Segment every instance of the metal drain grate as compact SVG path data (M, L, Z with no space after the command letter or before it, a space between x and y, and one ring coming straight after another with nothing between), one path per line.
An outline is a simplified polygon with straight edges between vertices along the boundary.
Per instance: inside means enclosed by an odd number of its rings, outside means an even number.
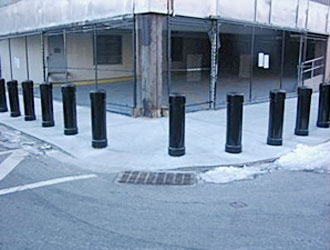
M134 184L157 185L191 185L195 184L196 180L196 173L186 172L150 172L130 171L126 171L122 172L118 175L117 182L119 183Z

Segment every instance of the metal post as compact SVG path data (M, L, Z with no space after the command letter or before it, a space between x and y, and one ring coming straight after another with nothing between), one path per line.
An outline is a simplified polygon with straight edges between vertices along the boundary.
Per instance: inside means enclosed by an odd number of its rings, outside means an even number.
M64 53L64 57L66 62L65 75L65 80L67 83L68 79L68 67L67 52L67 36L66 29L63 29L63 41Z
M295 135L303 136L307 136L309 132L308 128L309 126L310 111L311 101L312 92L313 92L312 88L304 87L299 87L298 90L298 96L297 113L296 122Z
M324 128L329 128L330 124L329 116L330 114L330 84L321 83L319 89L319 106L317 123L317 127Z
M314 77L314 73L315 61L312 61L311 75L311 79L312 78Z
M94 59L94 64L95 80L95 89L98 89L98 71L97 54L97 34L96 27L94 24L93 29L93 43Z
M31 79L30 78L29 71L29 62L28 51L28 47L27 36L25 36L25 50L26 62L26 66L27 80Z
M225 151L229 153L240 153L242 150L242 127L243 111L243 107L244 95L240 93L231 92L233 93L227 93L227 117L226 140Z
M171 94L169 97L169 143L168 152L170 156L183 156L185 153L185 107L186 99L184 95L178 94Z
M255 39L255 27L252 27L252 36L250 56L250 73L249 90L249 99L250 103L252 99L252 94L253 78L253 63L254 55Z
M307 59L307 50L308 42L308 38L307 34L305 34L304 41L304 48L303 57L303 61L306 61ZM304 86L304 67L302 67L301 70L302 74L301 72L302 82L302 86Z
M21 115L19 102L18 91L18 83L16 80L12 80L7 82L8 91L10 108L11 113L11 117L17 117Z
M282 46L281 50L282 48L281 59L281 65L280 82L280 89L282 89L283 85L283 76L285 56L285 44L286 34L284 30L282 32Z
M4 79L0 79L0 112L7 112L8 110L7 104L6 95L5 80Z
M133 40L132 44L133 52L133 83L134 87L133 92L133 106L135 110L137 107L137 70L137 55L136 57L137 50L136 41L137 43L136 24L136 17L134 14L133 19Z
M90 93L91 106L92 130L92 147L95 148L103 148L107 147L108 143L107 140L106 119L106 92L105 90L101 90L95 89L97 90L92 90Z
M297 70L298 71L297 74L298 74L297 81L297 86L302 85L302 64L303 58L302 60L303 46L303 37L301 33L300 38L299 56Z
M167 91L168 95L170 95L171 77L172 62L171 53L172 50L171 45L171 31L170 18L171 17L167 16Z
M326 81L326 68L329 60L327 59L330 59L328 56L328 48L329 36L326 41L326 43L324 47L324 52L323 67L323 72L322 83L325 83Z
M216 107L216 91L218 64L218 58L217 54L218 46L218 21L216 20L212 20L212 28L209 35L210 39L211 48L210 53L211 53L210 57L211 61L210 81L209 88L209 103L210 101L209 108L215 109Z
M64 134L67 135L74 135L78 133L77 121L76 106L76 89L74 85L72 84L66 84L61 87L63 104L64 125Z
M32 121L36 119L35 113L34 102L33 83L33 81L29 80L25 80L27 81L22 82L23 94L24 107L25 115L25 121Z
M269 119L267 145L281 146L283 142L282 136L283 132L283 128L284 112L285 102L286 92L283 90L274 90L270 91L270 98Z
M45 49L44 38L44 34L42 31L41 36L41 46L42 62L43 77L43 81L46 82L46 72L45 57Z
M53 110L53 103L52 88L52 84L50 83L42 83L44 84L40 84L40 95L41 99L42 117L42 126L45 127L52 127L56 124L54 123Z
M11 48L11 40L12 39L8 38L8 44L9 54L10 68L10 75L12 81L13 79L13 72L12 63Z

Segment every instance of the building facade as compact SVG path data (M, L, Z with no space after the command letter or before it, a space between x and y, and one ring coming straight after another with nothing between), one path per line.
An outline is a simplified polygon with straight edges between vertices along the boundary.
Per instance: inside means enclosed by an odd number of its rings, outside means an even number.
M268 99L269 90L279 88L286 90L289 95L294 95L298 86L307 84L316 90L321 82L329 80L330 72L328 61L330 49L328 39L330 29L329 0L142 0L103 1L99 0L23 0L17 1L7 0L0 3L0 50L1 74L6 80L15 79L19 81L30 79L37 83L48 81L55 82L72 82L76 84L79 97L78 103L88 104L88 91L94 87L107 89L107 110L128 114L155 117L162 116L167 107L168 95L177 91L187 96L187 110L216 109L224 106L227 92L235 91L244 93L245 102L254 102ZM60 99L60 92L55 90L54 97Z

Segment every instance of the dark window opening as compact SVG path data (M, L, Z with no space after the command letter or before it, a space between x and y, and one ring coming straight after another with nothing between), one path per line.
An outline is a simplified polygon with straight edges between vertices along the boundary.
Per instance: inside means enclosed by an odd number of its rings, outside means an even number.
M98 36L97 37L97 63L102 65L103 64L109 65L122 64L122 37L119 35L100 35Z
M183 61L183 38L179 37L173 37L171 41L172 42L171 47L171 53L172 61Z

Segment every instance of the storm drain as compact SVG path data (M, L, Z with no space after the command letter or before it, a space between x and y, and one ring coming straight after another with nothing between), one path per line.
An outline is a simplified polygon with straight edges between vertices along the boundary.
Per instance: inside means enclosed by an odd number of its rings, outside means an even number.
M191 185L195 184L196 180L196 173L186 172L151 172L131 171L121 172L118 176L117 181L118 183L127 184L134 184L155 185Z

